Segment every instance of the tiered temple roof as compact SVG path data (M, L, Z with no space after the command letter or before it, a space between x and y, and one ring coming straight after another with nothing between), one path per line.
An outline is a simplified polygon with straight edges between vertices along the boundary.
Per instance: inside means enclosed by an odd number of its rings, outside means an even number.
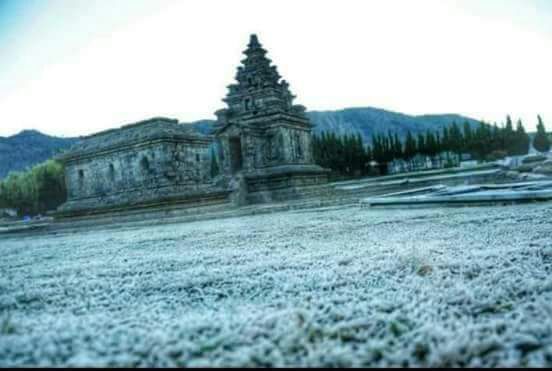
M253 34L245 51L246 58L241 61L242 65L237 68L236 83L228 86L228 94L223 101L229 105L227 109L217 111L220 121L232 120L233 118L264 113L281 112L304 115L305 107L298 105L293 105L294 96L289 89L289 85L286 80L282 80L276 66L271 65L271 60L266 57L267 52L259 42L257 36Z
M210 141L210 137L197 132L191 125L181 124L175 119L160 117L153 118L126 125L116 129L111 129L84 137L67 152L58 157L61 160L68 160L72 158L83 156L92 155L102 152L150 141L159 140L165 140Z

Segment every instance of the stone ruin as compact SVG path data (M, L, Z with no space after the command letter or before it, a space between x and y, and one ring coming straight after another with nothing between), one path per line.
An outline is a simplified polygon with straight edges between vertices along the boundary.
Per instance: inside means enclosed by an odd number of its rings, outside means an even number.
M312 125L305 114L305 106L292 104L295 97L290 91L288 83L279 76L276 66L272 66L256 36L252 34L248 47L244 52L246 56L236 73L236 83L229 85L229 92L224 101L228 104L228 108L217 111L217 125L215 131L216 145L223 173L226 178L237 176L244 176L248 202L256 202L280 200L292 197L304 186L320 184L327 181L327 171L314 163L311 146L311 135Z
M179 203L195 206L231 202L239 204L280 201L301 196L304 189L326 183L329 171L315 164L312 157L311 140L312 125L305 114L305 107L293 104L293 96L286 81L281 79L255 35L251 35L250 41L244 53L246 57L237 71L236 83L229 85L229 92L224 101L228 107L216 112L217 120L213 133L206 135L195 131L192 127L167 118L154 118L96 134L86 137L57 159L64 163L68 201L58 209L59 215L68 216Z
M63 213L77 213L108 208L125 208L170 202L202 203L224 199L228 195L228 191L213 184L209 171L211 159L209 150L212 142L212 137L200 134L175 120L164 118L154 118L144 121L88 136L59 158L65 165L65 174L68 201L60 207L59 211Z

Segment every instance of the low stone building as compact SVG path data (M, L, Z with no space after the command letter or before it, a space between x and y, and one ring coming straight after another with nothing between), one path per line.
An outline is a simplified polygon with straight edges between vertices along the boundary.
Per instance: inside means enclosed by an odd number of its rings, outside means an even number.
M450 167L455 167L460 166L460 160L458 155L452 152L443 151L433 156L428 156L420 154L417 154L409 160L397 159L399 160L394 160L388 163L388 173L393 174L439 169Z
M58 209L60 215L74 215L175 203L199 205L233 201L238 204L281 200L298 197L306 187L326 183L329 171L315 164L312 157L311 138L312 125L305 114L305 107L292 104L294 98L286 81L281 80L276 68L267 57L256 36L252 35L243 60L236 77L237 83L230 85L226 101L228 108L217 111L217 124L212 135L201 134L189 126L168 118L155 118L98 133L85 138L58 159L65 164L68 201ZM214 174L213 168L219 169L218 174Z
M228 193L225 189L214 185L210 172L212 159L210 149L212 137L198 133L187 125L179 124L177 120L162 118L153 118L147 120L102 132L86 137L67 153L58 158L65 164L65 174L68 193L68 201L58 209L62 213L84 213L106 209L127 208L159 204L165 202L190 202L196 204L225 199Z

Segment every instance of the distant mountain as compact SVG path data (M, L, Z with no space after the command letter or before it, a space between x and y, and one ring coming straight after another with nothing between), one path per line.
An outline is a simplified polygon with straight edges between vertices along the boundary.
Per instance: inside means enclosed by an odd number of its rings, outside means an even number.
M34 130L25 130L17 134L9 137L0 137L0 179L4 178L11 171L17 171L24 170L33 166L50 158L55 154L69 147L79 139L75 138L60 138L46 135Z
M455 122L460 125L467 121L473 127L478 126L478 121L470 118L454 114L412 116L404 114L388 111L381 109L367 107L365 108L351 108L335 111L311 111L306 113L314 125L314 132L318 134L322 132L334 132L339 135L346 135L360 133L365 144L370 144L372 136L377 133L397 132L401 138L405 137L408 131L415 135L421 132L425 133L428 130L437 130L441 131L444 126L447 126ZM211 120L203 120L191 123L197 130L203 133L210 133L215 121Z
M315 126L314 133L329 132L334 132L340 135L360 133L365 144L370 144L373 134L385 134L388 132L398 133L400 138L404 138L409 130L413 135L431 130L436 130L441 131L444 126L447 126L455 122L460 125L467 122L474 127L480 124L476 120L458 115L452 114L414 116L388 111L381 109L367 107L365 108L351 108L335 111L312 111L307 114Z
M335 132L339 135L360 133L365 144L370 144L372 136L377 133L397 132L402 139L408 131L415 134L429 130L442 130L443 126L449 125L454 121L462 125L466 121L473 126L478 125L477 121L470 118L452 114L414 116L388 111L381 109L366 107L367 108L351 108L335 111L312 111L306 112L314 126L314 132L318 134L322 132ZM25 169L50 158L56 153L69 147L76 142L79 138L61 138L49 136L33 130L25 130L18 134L7 138L0 137L0 179L6 176L9 171ZM201 120L190 123L199 132L206 134L212 132L215 120Z

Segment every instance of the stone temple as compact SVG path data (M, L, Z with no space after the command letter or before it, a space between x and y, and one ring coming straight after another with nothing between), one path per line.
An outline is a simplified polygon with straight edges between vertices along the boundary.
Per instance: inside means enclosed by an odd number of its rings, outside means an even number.
M242 65L237 68L236 82L228 86L229 91L224 101L228 107L216 112L217 120L211 135L201 134L190 126L168 118L155 118L98 133L84 138L67 152L57 158L65 164L68 201L58 209L62 215L75 215L178 203L194 206L222 203L231 201L236 204L282 201L299 197L310 187L326 183L329 171L315 164L312 157L311 138L312 125L305 114L305 106L292 104L295 97L290 91L289 85L278 73L255 35L251 35Z

